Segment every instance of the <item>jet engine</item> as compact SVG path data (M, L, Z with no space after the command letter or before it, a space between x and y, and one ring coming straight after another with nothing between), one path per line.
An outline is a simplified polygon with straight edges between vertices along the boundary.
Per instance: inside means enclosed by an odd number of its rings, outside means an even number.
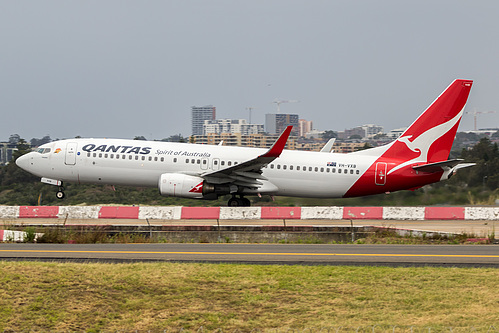
M161 195L166 196L215 200L220 196L218 195L225 195L230 193L237 192L238 188L234 185L216 185L208 183L202 178L200 177L183 174L173 173L165 173L160 176L159 183L159 191Z

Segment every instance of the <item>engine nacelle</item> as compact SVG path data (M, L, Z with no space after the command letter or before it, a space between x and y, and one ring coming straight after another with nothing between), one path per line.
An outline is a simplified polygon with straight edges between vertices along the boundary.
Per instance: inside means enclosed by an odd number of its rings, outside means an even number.
M216 200L220 196L239 191L238 186L226 184L214 184L208 183L201 177L175 173L165 173L160 176L159 183L159 190L161 195L166 196L192 198L212 200Z
M161 175L159 182L159 190L161 195L166 196L180 197L191 198L198 198L200 199L204 197L203 191L204 181L202 178L194 176L182 174L174 173L166 173Z

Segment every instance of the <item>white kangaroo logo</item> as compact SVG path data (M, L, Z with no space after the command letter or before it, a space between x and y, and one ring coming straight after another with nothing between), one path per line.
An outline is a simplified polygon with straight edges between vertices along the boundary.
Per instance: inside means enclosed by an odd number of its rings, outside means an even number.
M390 170L388 173L389 174L408 165L421 162L426 164L428 160L428 153L431 146L435 141L444 135L458 123L462 116L464 108L455 117L450 120L446 122L436 126L428 130L420 135L411 142L409 140L413 135L409 135L401 137L396 140L405 144L407 148L414 152L420 152L419 156L398 165Z

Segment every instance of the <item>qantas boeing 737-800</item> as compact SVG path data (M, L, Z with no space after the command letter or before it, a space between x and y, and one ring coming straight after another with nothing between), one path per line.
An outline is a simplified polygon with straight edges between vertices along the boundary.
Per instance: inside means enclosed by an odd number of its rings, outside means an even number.
M417 188L449 178L457 169L474 164L448 159L472 84L471 80L458 79L453 82L416 120L399 138L387 145L346 154L330 153L330 149L320 152L284 150L292 126L288 126L269 150L253 148L111 139L74 139L55 141L41 146L36 150L20 157L15 161L19 167L41 178L42 182L58 186L57 198L64 199L63 182L158 187L161 195L198 199L216 199L220 196L231 194L228 206L250 206L250 201L244 196L253 195L276 195L320 198L353 197Z

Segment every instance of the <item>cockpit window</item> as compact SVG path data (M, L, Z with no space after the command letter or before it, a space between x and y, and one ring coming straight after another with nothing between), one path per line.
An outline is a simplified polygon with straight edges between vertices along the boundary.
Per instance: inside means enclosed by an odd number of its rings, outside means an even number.
M49 148L38 148L36 151L41 154L45 154L50 153L51 149Z

